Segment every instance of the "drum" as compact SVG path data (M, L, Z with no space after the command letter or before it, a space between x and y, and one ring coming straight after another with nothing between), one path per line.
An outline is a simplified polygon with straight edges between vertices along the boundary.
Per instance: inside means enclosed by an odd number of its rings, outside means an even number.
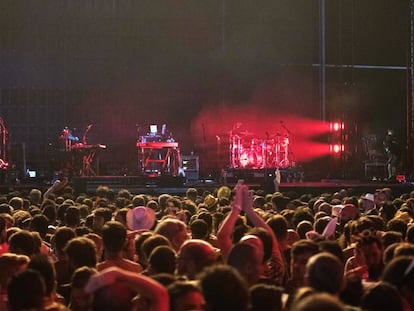
M249 150L244 150L241 154L239 160L240 167L245 168L261 168L263 165L263 158L261 154L254 151L255 150L247 149Z
M244 150L240 155L239 159L239 163L240 167L244 167L243 168L252 166L255 160L254 157L253 153L249 150Z
M265 166L266 167L275 167L276 155L277 150L276 149L276 145L275 140L271 139L266 141L265 156L266 161Z

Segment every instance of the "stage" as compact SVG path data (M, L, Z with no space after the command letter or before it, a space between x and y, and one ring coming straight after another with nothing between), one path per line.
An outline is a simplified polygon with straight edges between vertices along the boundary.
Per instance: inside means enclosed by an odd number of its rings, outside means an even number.
M189 187L193 187L199 190L200 194L204 191L208 191L213 192L222 185L226 185L232 188L235 184L234 180L223 182L210 179L203 179L187 181L182 177L165 176L156 178L145 176L96 176L92 177L77 177L72 179L70 185L74 189L75 194L86 193L90 195L94 195L96 188L100 185L104 185L116 192L122 189L127 189L133 194L143 194L158 195L164 193L176 195L184 195L186 191ZM298 181L290 182L282 181L278 190L292 197L303 194L311 194L315 196L325 193L332 193L344 189L352 189L353 194L358 195L369 192L372 193L377 189L388 187L391 188L395 197L399 196L404 193L408 193L414 190L414 182L396 183L391 183L383 181L368 181L337 179L326 179L318 181ZM30 179L32 180L25 180L18 184L0 184L0 193L1 195L16 191L24 194L29 192L33 188L37 188L45 191L49 185L44 181ZM274 189L271 179L266 181L258 179L252 180L246 178L245 183L253 190L263 189L268 193L272 193Z
M142 178L142 176L102 176L100 177L85 177L73 179L72 185L77 193L85 192L92 195L97 186L101 185L105 185L116 191L123 188L128 189L131 193L136 194L142 193L158 195L164 193L183 195L189 186L198 189L201 193L205 190L212 192L224 184L232 188L236 185L234 182L221 183L213 180L208 179L186 182L182 179L168 178L164 178L156 180L152 178ZM373 193L377 189L388 187L392 189L395 196L398 196L404 193L408 193L414 189L414 182L398 183L389 183L381 181L373 181L369 182L365 181L331 179L333 180L322 180L318 182L282 182L280 186L279 191L286 193L290 193L319 195L326 192L331 193L344 189L352 189L353 193L358 194L362 194L368 192ZM257 181L245 180L245 182L250 188L255 190L262 189L269 193L273 193L272 182L262 183Z

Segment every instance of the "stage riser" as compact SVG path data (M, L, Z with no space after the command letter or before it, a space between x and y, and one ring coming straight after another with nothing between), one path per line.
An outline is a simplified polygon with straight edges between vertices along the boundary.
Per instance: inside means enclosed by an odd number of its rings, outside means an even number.
M177 182L176 184L172 183L146 183L144 178L135 178L123 176L109 176L104 178L96 177L86 177L74 179L71 184L75 191L76 196L81 193L95 194L96 188L100 185L105 185L116 192L122 189L127 189L133 194L151 194L158 195L164 193L183 196L188 187L195 187L201 194L205 191L213 192L223 184L212 181L202 180L197 182L187 183ZM327 180L319 182L293 182L289 183L283 182L280 186L280 191L288 194L293 193L299 195L308 193L317 196L323 193L333 193L342 189L352 189L352 193L356 195L367 193L374 193L376 189L387 187L392 189L394 197L397 197L404 193L408 193L414 189L414 181L400 184L390 184L379 181L375 182L364 182L353 180L348 181L344 180ZM36 188L46 191L49 186L43 182L35 183L32 179L32 183L12 184L0 184L0 194L3 195L15 191L17 191L23 194L28 194L31 189ZM247 182L249 188L255 190L263 189L272 193L271 186L273 182L268 182L269 189L264 189L263 183L257 183ZM233 188L236 183L227 183L229 187Z
M276 168L262 169L246 169L232 168L224 171L223 178L227 183L236 183L239 179L243 179L246 183L253 183L266 184L274 181ZM279 168L282 183L299 182L303 182L304 178L304 173L302 169L296 168Z
M94 193L99 186L106 186L116 192L122 189L127 189L132 193L158 193L158 189L168 189L174 192L180 192L183 190L173 190L176 189L183 189L185 182L185 178L180 176L162 176L158 177L136 176L120 176L118 177L108 176L102 177L85 177L73 178L72 183L74 189L76 193Z

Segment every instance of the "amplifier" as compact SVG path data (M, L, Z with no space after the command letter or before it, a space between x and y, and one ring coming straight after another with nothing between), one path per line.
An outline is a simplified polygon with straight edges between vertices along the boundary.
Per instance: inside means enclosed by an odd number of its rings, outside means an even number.
M182 168L185 173L185 176L187 181L191 180L194 181L199 179L199 156L189 155L182 155L181 158L182 164Z

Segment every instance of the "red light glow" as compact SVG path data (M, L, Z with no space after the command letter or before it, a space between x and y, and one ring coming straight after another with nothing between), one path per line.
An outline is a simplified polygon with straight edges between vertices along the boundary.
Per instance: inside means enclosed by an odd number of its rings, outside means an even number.
M344 151L344 145L342 144L333 144L332 146L331 144L329 148L331 153L333 153L337 154Z
M335 121L337 122L331 122L330 125L330 131L333 132L337 132L344 129L344 124L345 123L341 122Z
M269 146L276 141L288 137L289 141L289 157L297 162L309 161L321 157L330 153L329 144L321 141L321 136L329 133L329 123L286 114L281 114L277 112L265 111L247 107L232 108L215 106L217 107L209 107L202 110L196 120L193 120L191 132L198 149L217 151L217 143L223 145L228 144L230 137L236 133L240 133L241 144L246 147L253 145L254 140L258 140Z

